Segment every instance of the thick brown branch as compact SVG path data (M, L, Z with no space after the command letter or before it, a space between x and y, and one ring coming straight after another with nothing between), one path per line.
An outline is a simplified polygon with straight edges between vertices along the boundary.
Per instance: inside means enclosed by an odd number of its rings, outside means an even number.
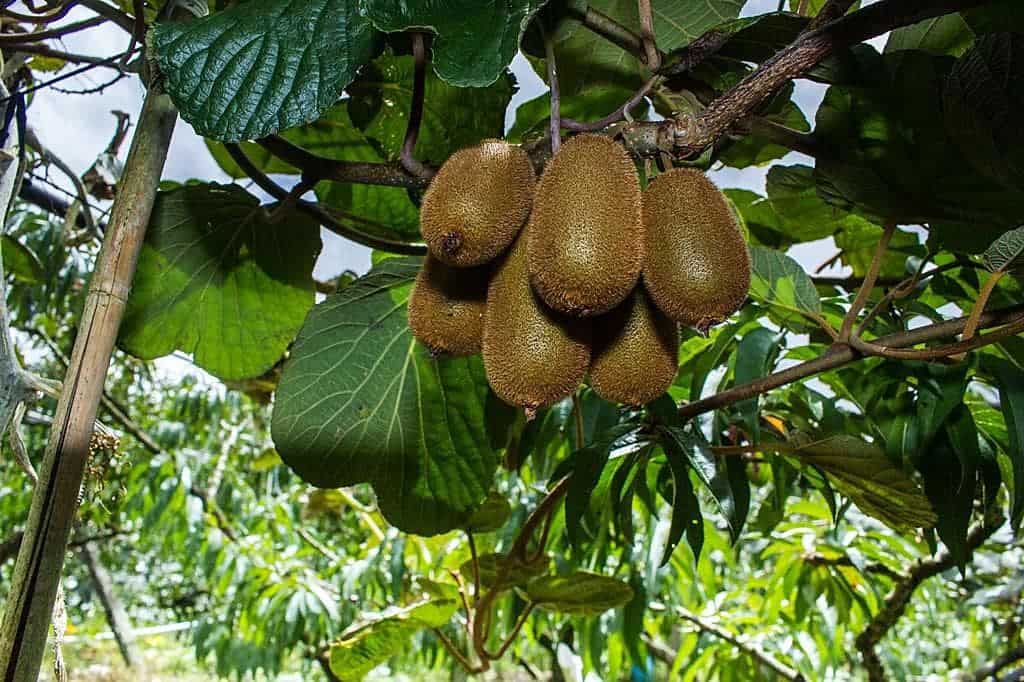
M969 678L975 682L985 682L996 677L997 673L1011 664L1024 660L1024 646L1018 646L1006 652L998 657L991 663L977 669Z
M304 175L316 180L329 180L338 182L424 189L429 183L429 179L415 176L409 173L398 164L340 161L315 155L279 136L274 135L257 141L260 145L282 160L302 170Z
M225 144L225 149L243 172L247 175L263 190L279 201L294 201L295 208L311 216L327 229L345 238L369 247L395 253L418 255L425 253L424 246L380 238L352 229L340 223L318 205L304 200L291 197L290 192L279 185L256 167L240 147L235 144ZM313 180L304 174L302 183L309 183ZM305 150L299 150L306 154Z
M820 357L772 374L752 382L731 388L704 399L684 404L679 409L680 417L687 419L759 395L793 382L834 369L864 357L849 345L837 344L832 346ZM881 337L874 342L890 348L908 347L934 340L954 336L962 331L967 321L966 316L955 319ZM986 328L1020 322L1024 313L1024 304L982 314L981 325Z
M903 580L897 583L886 597L882 607L856 639L856 645L866 666L870 682L883 682L886 678L884 668L875 648L903 614L917 588L926 580L954 567L957 560L944 549L935 556L920 560L909 570ZM1004 520L998 513L974 525L968 533L966 541L967 552L972 553L986 541L1002 524Z
M883 0L801 35L797 40L768 60L739 83L714 101L700 114L682 119L678 122L675 138L675 153L682 158L697 156L726 132L732 124L750 113L787 82L804 74L826 57L839 50L899 27L982 4L988 0Z

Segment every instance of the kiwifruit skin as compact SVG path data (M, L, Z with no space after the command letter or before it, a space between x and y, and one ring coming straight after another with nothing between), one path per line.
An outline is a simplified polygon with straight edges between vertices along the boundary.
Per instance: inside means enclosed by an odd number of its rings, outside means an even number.
M483 325L490 266L463 269L450 267L428 255L415 281L408 305L408 322L413 335L436 354L456 356L472 355L480 352L482 347Z
M643 287L638 286L632 295L612 311L594 320L592 361L590 371L590 383L595 392L605 400L639 406L652 401L664 393L672 384L678 371L678 357L679 339L678 326L652 303Z
M644 284L655 305L675 321L703 332L726 319L742 305L747 296L751 277L749 253L736 219L720 191L698 170L679 167L657 176L643 193L645 263L643 273Z
M623 301L636 286L642 267L642 231L641 192L634 164L623 148L606 136L584 134L568 140L548 164L538 184L529 228L529 264L532 284L546 304L559 311L573 316L591 316L607 312Z
M420 212L421 232L432 255L444 263L458 267L471 267L492 261L509 246L527 220L532 203L536 180L534 169L526 152L520 147L496 140L485 140L478 145L460 150L451 156L441 167L425 193Z
M531 288L528 275L526 234L521 234L495 272L489 288L484 323L483 346L483 360L488 381L495 393L505 402L526 408L528 412L557 402L573 393L584 378L590 362L590 322L565 317L547 308L539 299Z

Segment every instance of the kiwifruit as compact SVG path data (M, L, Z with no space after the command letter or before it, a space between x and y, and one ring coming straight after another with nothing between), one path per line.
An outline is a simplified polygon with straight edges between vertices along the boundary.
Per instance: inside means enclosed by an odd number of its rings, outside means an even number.
M665 392L675 379L678 369L679 334L677 325L651 303L643 287L639 285L630 297L609 313L594 319L593 342L593 355L590 371L591 387L605 400L633 405L642 405L653 400Z
M534 169L526 152L520 147L496 140L485 140L477 145L457 151L443 164L424 195L420 213L421 232L431 253L442 262L456 267L468 267L484 264L494 259L506 249L518 233L529 215L536 181Z
M547 308L536 295L529 284L526 234L521 234L493 276L488 293L483 336L483 359L488 381L497 395L506 402L526 408L528 417L540 407L552 404L571 394L583 379L590 362L590 321L566 318Z
M435 353L455 356L470 355L480 353L490 265L464 269L449 267L428 254L416 279L408 304L408 317L410 329L415 337Z
M642 265L642 233L641 192L634 164L624 149L610 138L598 135L584 134L568 140L548 164L538 184L529 230L529 266L532 285L543 300L554 309L575 316L591 316L609 311L625 299L637 284Z
M699 170L679 168L661 174L648 186L643 195L645 261L643 275L644 283L655 305L675 321L704 333L712 326L726 319L741 306L747 296L751 275L748 249L735 217L718 189Z

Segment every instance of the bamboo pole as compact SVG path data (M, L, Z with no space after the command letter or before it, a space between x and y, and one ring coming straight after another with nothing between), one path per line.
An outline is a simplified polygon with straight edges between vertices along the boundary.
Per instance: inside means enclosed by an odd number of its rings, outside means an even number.
M104 382L177 117L175 107L157 84L152 85L147 94L88 292L70 364L63 385L33 499L0 629L0 667L4 682L37 682L49 626L79 495Z

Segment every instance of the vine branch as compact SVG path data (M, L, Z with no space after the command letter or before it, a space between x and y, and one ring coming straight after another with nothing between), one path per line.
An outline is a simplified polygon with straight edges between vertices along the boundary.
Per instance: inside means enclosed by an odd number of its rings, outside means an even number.
M781 677L794 682L805 682L805 677L799 672L753 644L733 634L716 624L707 620L680 607L678 613L681 618L695 625L701 630L727 642L758 662L768 667Z
M944 548L940 553L935 556L917 561L901 581L896 584L885 598L883 605L855 640L856 646L867 669L870 682L885 682L886 674L882 662L875 648L903 614L917 588L926 580L956 566L956 559ZM966 545L968 554L973 553L1001 526L1004 520L1001 514L996 513L975 524L967 534Z
M896 228L896 220L890 220L885 223L882 236L875 250L869 269L861 286L855 298L843 320L839 333L838 341L845 343L849 341L855 323L861 311L864 307L878 277L883 259Z
M852 339L850 345L834 344L820 357L769 375L760 379L728 389L703 399L684 404L679 409L680 418L688 419L767 392L796 381L831 370L863 358L864 354L852 346L856 339ZM943 338L954 336L962 331L966 323L966 316L878 338L874 342L888 349L903 348ZM979 325L983 327L1024 327L1024 304L982 314ZM944 347L946 355L985 346L1011 334L1003 333L996 337L997 331L984 336L976 337L969 342L963 342Z
M405 171L414 176L428 180L434 175L434 171L415 158L415 149L422 120L424 104L426 59L425 50L425 38L423 32L413 32L411 36L414 59L414 67L413 88L408 121L402 148L400 152L400 162Z

